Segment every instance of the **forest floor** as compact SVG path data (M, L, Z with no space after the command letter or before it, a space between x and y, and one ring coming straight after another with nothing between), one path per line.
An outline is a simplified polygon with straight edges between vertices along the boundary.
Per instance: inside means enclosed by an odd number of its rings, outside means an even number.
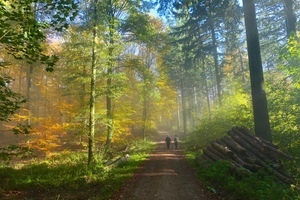
M189 200L226 200L230 199L226 193L219 192L216 194L211 191L197 178L195 170L185 157L183 150L185 145L180 142L179 149L174 149L174 145L172 142L170 149L167 149L164 140L168 132L161 132L148 140L156 142L156 148L142 164L134 174L130 177L128 181L124 183L120 190L114 193L110 200L180 200L184 199ZM102 194L102 187L101 183L97 184L89 184L84 181L84 185L80 185L80 182L66 184L64 187L57 187L53 186L49 187L46 185L40 185L36 188L25 184L23 190L22 188L13 190L2 190L0 186L0 199L13 200L59 200L68 200L75 199L79 200L98 199L103 199ZM51 170L45 166L40 166L39 170L45 170L47 176L51 173L58 173L54 170L61 170L60 168ZM173 139L175 135L170 133L170 137ZM72 170L72 166L69 167L64 170ZM183 135L178 137L183 141ZM53 175L53 179L58 178ZM6 178L6 175L1 174Z
M120 191L113 196L110 200L153 200L183 200L181 199L193 200L226 199L209 192L196 176L196 172L186 160L181 146L176 151L172 142L170 149L167 149L164 139L167 134L162 132L153 139L157 144L157 148L140 167L130 180L124 184ZM174 136L170 135L173 140Z

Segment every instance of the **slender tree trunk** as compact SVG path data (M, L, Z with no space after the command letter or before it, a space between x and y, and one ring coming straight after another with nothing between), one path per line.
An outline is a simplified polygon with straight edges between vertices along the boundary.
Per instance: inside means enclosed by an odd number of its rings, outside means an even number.
M211 118L211 114L210 103L209 92L206 76L205 62L205 58L202 58L202 70L203 78L205 89L206 98L207 102L207 106L209 117L210 120Z
M31 90L32 80L33 66L34 65L30 64L29 68L26 72L27 84L27 88L26 95L27 103L26 107L28 111L28 115L29 115L26 121L26 125L29 126L31 123L31 105L30 107L31 103Z
M26 121L26 125L28 126L31 125L31 112L32 114L31 107L31 94L32 78L33 68L33 64L31 64L30 63L29 68L26 73L27 83L26 99L27 101L26 109L28 110L28 117ZM33 14L34 19L37 19L37 12L36 14L37 8L37 3L33 3L32 6L34 11Z
M222 106L221 91L221 82L219 68L218 60L217 43L215 32L214 23L212 19L211 21L211 30L212 38L213 52L214 64L216 80L217 94L218 102L220 107Z
M180 130L181 128L180 112L180 100L178 96L177 99L177 129Z
M97 69L96 68L96 49L97 31L97 27L96 23L97 17L97 0L94 0L94 16L93 35L92 54L91 76L90 89L90 103L89 116L89 120L88 149L88 165L90 166L94 160L94 155L93 153L94 149L94 145L95 125L95 106L96 88L95 86Z
M107 116L107 131L106 148L106 152L111 146L113 135L113 129L114 131L113 122L113 109L111 93L113 92L111 91L112 85L112 80L113 79L109 78L107 79L107 83L108 93L106 97ZM108 69L108 74L107 72L108 77L109 77L112 75L112 69Z
M148 106L146 105L148 105L147 101L148 103L147 87L147 79L146 81L144 77L144 84L143 99L144 97L143 102L143 130L142 128L143 139L145 142L146 138L146 130L147 126L148 110Z
M85 107L85 102L84 98L85 100L86 88L86 84L84 83L82 83L80 88L81 88L79 99L80 99L80 107L83 108ZM79 136L79 141L81 145L82 141L82 135L84 134L89 135L85 133L88 131L87 130L86 124L88 123L86 117L85 117L87 113L86 113L85 109L83 109L84 111L83 110L82 123L84 124L84 128L82 132L81 132ZM87 74L86 68L84 65L83 74L85 77Z
M271 135L269 117L268 112L266 95L264 89L264 81L262 65L260 51L259 39L256 20L255 6L253 0L243 0L244 9L247 43L249 64L250 72L251 86L253 109L254 113L255 133L259 137L263 138L269 141L273 140L272 139Z
M294 11L294 0L284 0L285 8L286 21L287 37L289 38L291 35L296 33L296 26L297 18Z
M195 85L193 88L193 113L194 113L192 117L193 129L195 129L196 125L196 121L195 119L198 115L198 106L197 95L197 91Z
M239 55L241 70L242 82L245 83L246 83L246 81L244 73L244 63L242 54L239 48Z
M107 92L106 97L107 117L107 135L105 151L107 152L107 151L111 146L113 136L114 132L113 113L113 108L112 101L113 95L112 86L113 88L112 77L113 73L114 61L113 54L115 42L114 40L115 34L114 36L115 27L114 14L112 2L110 0L110 5L111 11L110 9L109 32L109 62L107 72Z
M186 104L186 100L185 96L184 85L183 80L181 80L181 100L182 108L183 124L183 130L184 134L187 134L187 115L186 110L187 112Z

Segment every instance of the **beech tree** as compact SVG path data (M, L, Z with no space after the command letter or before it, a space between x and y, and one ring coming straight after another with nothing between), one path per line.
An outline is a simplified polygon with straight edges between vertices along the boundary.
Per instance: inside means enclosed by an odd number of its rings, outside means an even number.
M74 30L78 29L79 34L85 33L83 40L77 40L79 45L84 44L85 47L90 49L90 54L89 59L85 53L82 54L86 60L90 60L90 68L86 69L86 75L88 75L90 80L90 84L86 85L88 89L85 90L89 92L89 100L84 107L88 104L89 108L86 114L89 122L88 138L89 140L89 164L93 159L93 155L95 139L95 134L98 129L104 130L103 124L105 127L105 140L102 148L104 154L110 150L114 137L115 133L120 131L115 128L116 123L120 124L115 114L116 103L123 93L126 83L125 84L126 77L123 69L124 55L123 51L127 43L139 40L147 40L151 37L146 36L147 32L144 30L151 30L143 28L149 25L149 21L146 16L142 12L143 9L148 9L143 7L137 1L99 1L95 0L91 2L87 1L82 1L81 13L79 23L74 23L73 28ZM67 33L65 37L77 37L75 32L69 35ZM104 133L100 132L98 140L103 139ZM103 103L96 103L97 101L105 103L105 107ZM135 22L139 23L138 27ZM104 111L107 114L103 115Z
M25 0L23 1L0 1L0 38L1 50L7 54L12 56L17 60L23 60L30 64L35 63L39 63L46 66L46 71L53 71L53 68L58 58L56 55L49 55L45 53L42 47L42 43L46 41L46 31L47 29L56 25L57 30L61 30L63 27L67 27L67 21L65 21L68 16L76 15L76 5L73 1L65 2L53 1L55 2L44 2L43 8L48 11L57 12L49 22L45 21L39 21L36 17L33 5L39 1L35 0ZM14 93L7 87L10 80L9 77L1 77L3 97L6 96L6 102L10 101L8 97L15 100L11 102L14 106L5 106L9 114L11 114L19 108L21 102L24 102L18 95ZM0 62L0 67L5 67L9 66L9 62L3 57Z
M13 81L8 72L11 67L19 62L23 67L26 63L30 65L34 63L44 66L47 72L52 72L58 59L56 55L46 52L42 45L46 43L47 35L46 31L51 28L58 30L62 30L69 22L68 20L72 18L76 15L76 4L72 1L42 1L42 10L52 11L52 16L47 21L39 20L36 16L36 7L34 6L41 2L37 0L26 0L22 1L0 1L0 47L1 51L0 66L2 73L0 79L0 89L1 111L0 121L5 122L13 120L12 116L25 102L25 98L21 94L14 92ZM12 128L12 132L16 134L30 134L28 127L20 123L20 124ZM24 152L25 149L21 147L15 147L11 148L0 148L0 151L4 151L9 150L4 155L13 156L16 154L9 152L9 151L18 148Z

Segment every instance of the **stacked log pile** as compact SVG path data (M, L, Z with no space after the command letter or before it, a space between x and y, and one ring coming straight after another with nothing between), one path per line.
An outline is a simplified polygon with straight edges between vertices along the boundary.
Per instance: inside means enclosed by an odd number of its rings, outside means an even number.
M291 183L291 176L285 171L281 162L280 158L284 157L290 160L293 159L291 156L281 151L272 143L261 138L257 137L244 127L234 127L228 131L228 135L222 138L212 142L203 150L203 154L201 160L206 163L215 162L219 160L226 160L230 161L231 166L231 170L235 173L239 174L244 173L255 173L260 170L264 170L269 173L276 176L281 181L285 183Z

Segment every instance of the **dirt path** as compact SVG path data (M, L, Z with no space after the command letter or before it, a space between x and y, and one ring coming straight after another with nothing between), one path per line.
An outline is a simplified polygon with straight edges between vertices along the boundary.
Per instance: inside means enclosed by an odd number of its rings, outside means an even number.
M166 135L161 135L160 139L161 141L157 141L157 148L148 158L134 175L131 180L126 183L126 185L110 200L155 200L184 200L182 199L191 200L205 200L209 199L203 191L203 187L197 179L193 170L188 164L184 157L183 153L181 149L175 150L174 148L174 144L171 144L171 148L167 149L163 140Z

